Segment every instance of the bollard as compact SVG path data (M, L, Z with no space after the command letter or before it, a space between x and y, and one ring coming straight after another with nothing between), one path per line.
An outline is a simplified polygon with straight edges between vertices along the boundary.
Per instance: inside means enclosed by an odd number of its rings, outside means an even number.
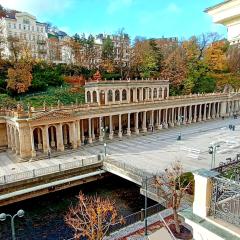
M142 208L141 211L141 221L143 222L144 221L145 213L145 209Z

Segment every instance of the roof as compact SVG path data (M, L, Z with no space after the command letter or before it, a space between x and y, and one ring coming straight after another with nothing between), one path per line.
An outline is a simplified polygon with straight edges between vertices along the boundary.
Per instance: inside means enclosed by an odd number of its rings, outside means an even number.
M213 10L227 3L234 1L235 0L225 0L225 1L215 5L211 7L205 9L204 12L209 12L207 11Z

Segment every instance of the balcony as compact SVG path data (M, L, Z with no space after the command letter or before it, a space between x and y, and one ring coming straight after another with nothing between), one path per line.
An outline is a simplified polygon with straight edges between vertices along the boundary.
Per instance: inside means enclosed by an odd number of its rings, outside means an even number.
M37 44L41 45L45 45L46 43L46 41L44 40L37 40Z

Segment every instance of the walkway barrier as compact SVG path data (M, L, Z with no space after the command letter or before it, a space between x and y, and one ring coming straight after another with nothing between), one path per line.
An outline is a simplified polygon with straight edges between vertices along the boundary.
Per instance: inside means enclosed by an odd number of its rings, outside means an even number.
M29 179L54 173L61 172L68 170L91 165L98 163L103 161L99 160L98 160L97 156L78 160L71 162L63 163L41 168L31 170L12 174L0 176L0 185L4 185L6 184Z
M115 223L116 224L111 225L108 232L109 234L119 230L123 228L138 222L144 220L144 209L142 209L142 210L135 213L127 216L123 218L124 220L124 222L123 223L119 222ZM151 216L162 211L164 208L161 204L157 204L147 208L147 217Z

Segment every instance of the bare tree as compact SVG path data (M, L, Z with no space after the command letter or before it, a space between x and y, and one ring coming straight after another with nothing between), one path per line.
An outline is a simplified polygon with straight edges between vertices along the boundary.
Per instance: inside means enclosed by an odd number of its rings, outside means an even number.
M78 203L75 207L71 206L68 212L65 217L65 221L68 225L74 229L74 238L79 239L82 237L86 237L90 240L102 240L106 235L108 231L110 226L116 222L118 216L114 201L107 199L103 199L99 197L95 196L86 196L80 192L78 198ZM119 220L122 221L122 218Z
M191 184L191 182L185 183L187 182L182 179L183 172L184 173L182 165L178 160L171 165L171 167L167 168L164 173L158 176L156 176L155 181L156 187L160 188L159 189L158 193L160 197L164 198L166 201L168 205L168 207L171 207L173 211L174 220L177 234L178 233L180 233L180 228L178 216L177 212L180 206L182 200L185 195L189 189Z

